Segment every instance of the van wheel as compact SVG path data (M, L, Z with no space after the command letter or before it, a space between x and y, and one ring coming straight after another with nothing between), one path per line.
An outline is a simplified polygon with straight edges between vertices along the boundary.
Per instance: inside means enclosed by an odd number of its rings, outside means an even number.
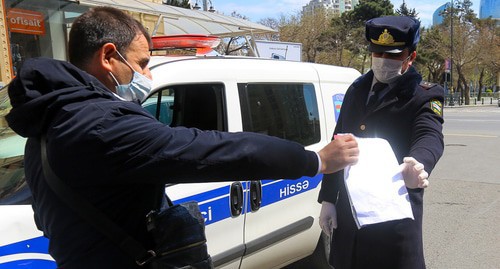
M310 256L311 262L313 266L312 268L323 269L333 269L333 268L329 263L330 243L331 241L329 236L322 232L314 253Z

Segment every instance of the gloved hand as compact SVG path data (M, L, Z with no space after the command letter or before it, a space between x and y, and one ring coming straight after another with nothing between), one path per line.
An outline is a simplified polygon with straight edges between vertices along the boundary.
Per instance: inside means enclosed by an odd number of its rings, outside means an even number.
M416 160L415 158L411 157L405 157L402 164L400 166L405 183L406 187L411 189L420 188L424 188L428 187L429 183L428 178L428 173L424 169L424 165Z
M336 208L334 204L323 200L319 218L319 223L321 228L326 235L331 236L333 232L333 230L337 228L337 217Z

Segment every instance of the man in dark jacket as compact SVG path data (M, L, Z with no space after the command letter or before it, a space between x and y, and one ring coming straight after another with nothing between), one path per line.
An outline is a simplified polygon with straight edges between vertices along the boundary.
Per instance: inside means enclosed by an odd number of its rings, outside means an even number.
M369 49L372 53L372 70L355 81L346 93L335 133L351 133L358 137L383 138L389 142L401 166L413 213L415 219L396 220L369 225L358 229L354 219L345 185L343 171L324 176L319 201L322 205L320 216L320 225L328 235L333 231L330 260L335 269L364 268L411 268L420 269L425 268L422 239L423 188L428 185L427 177L443 153L442 116L443 88L436 85L421 84L422 78L411 65L416 57L416 48L419 38L419 22L413 18L389 16L370 20L366 24L366 37L369 42Z
M139 268L135 261L71 210L48 186L41 167L40 136L46 132L48 160L56 175L134 238L148 248L154 244L146 232L145 217L150 210L159 208L164 197L164 183L234 180L249 178L295 178L333 172L357 161L357 144L353 137L331 143L317 153L305 150L303 146L289 141L252 133L229 133L183 128L171 128L157 121L138 104L150 91L151 75L147 66L150 58L150 37L142 25L131 17L114 8L98 7L83 14L72 24L69 43L69 58L71 63L42 58L27 60L9 87L9 94L13 108L6 117L10 127L19 134L28 138L25 153L25 165L26 177L33 195L33 207L37 225L50 240L49 252L61 268Z

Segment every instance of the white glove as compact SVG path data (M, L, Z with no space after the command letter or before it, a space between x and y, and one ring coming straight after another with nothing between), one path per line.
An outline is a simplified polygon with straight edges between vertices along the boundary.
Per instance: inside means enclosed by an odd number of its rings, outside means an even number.
M333 230L337 228L337 217L336 208L334 204L329 202L324 201L323 200L319 218L319 223L321 228L326 235L331 236L333 232Z
M416 160L415 158L411 157L405 157L402 164L400 166L401 170L405 183L406 187L410 189L420 188L424 188L428 187L429 183L428 178L428 173L424 169L424 165Z

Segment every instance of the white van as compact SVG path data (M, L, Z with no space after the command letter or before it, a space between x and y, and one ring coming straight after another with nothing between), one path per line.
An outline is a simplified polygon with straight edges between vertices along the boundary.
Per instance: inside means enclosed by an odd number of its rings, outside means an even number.
M154 81L154 92L142 105L160 121L171 126L183 126L233 132L245 131L258 132L299 142L309 149L317 151L330 141L346 89L361 74L353 69L308 63L256 58L210 57L204 56L175 57L153 56L150 66ZM304 177L297 180L269 180L262 178L249 178L242 181L211 183L177 184L166 186L166 192L174 202L197 200L205 217L209 251L217 268L281 268L307 257L315 256L309 268L327 268L324 244L318 222L320 206L317 201L322 175L311 177ZM15 135L0 118L0 268L55 268L55 264L47 251L48 240L35 227L28 191L24 179L22 156L25 140ZM9 107L5 88L0 91L0 112L5 115Z

